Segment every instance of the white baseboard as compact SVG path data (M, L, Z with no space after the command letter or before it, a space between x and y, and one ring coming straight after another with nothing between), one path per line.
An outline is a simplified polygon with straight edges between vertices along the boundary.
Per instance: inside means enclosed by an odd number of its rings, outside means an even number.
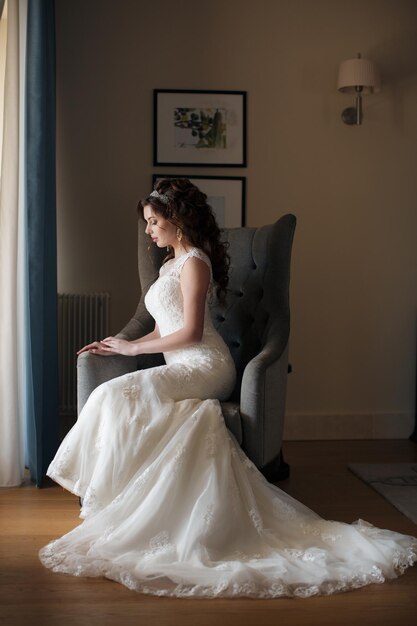
M355 439L408 439L414 429L415 414L411 412L347 414L314 414L290 413L286 415L284 429L284 440L332 440Z

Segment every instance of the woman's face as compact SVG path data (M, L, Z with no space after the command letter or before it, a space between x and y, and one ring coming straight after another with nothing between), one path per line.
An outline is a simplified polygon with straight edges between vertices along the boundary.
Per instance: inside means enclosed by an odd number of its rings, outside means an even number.
M154 243L159 247L173 246L177 241L176 233L178 228L171 222L155 211L151 205L146 205L144 208L144 218L147 223L145 231L151 238Z

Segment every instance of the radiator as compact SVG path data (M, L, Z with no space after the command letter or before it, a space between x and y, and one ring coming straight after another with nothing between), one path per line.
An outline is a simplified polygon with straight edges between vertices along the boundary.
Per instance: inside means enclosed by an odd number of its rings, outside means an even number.
M95 340L104 338L109 335L109 315L110 295L106 293L95 293L91 294L58 294L58 346L59 368L59 409L61 415L77 415L77 382L76 365L77 359L76 352L85 345Z

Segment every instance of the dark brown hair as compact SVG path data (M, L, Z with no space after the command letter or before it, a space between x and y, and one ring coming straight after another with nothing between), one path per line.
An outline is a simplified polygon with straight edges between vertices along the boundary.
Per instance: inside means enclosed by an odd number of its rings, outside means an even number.
M146 205L150 205L154 211L181 229L184 237L191 245L204 251L210 259L212 265L213 277L218 286L217 293L220 298L225 297L228 281L228 272L230 260L226 250L228 244L220 241L221 233L212 209L207 202L207 196L202 192L186 178L177 179L162 179L154 186L157 192L166 196L169 202L164 202L156 196L149 196L139 202L138 210L142 211ZM174 254L172 250L165 259L169 260Z

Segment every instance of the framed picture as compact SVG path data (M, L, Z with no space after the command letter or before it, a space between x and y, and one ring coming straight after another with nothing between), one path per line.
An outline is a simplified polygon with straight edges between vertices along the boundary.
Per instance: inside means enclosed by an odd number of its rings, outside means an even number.
M153 187L160 179L173 178L187 178L208 196L208 203L212 208L215 214L219 228L233 228L240 227L245 225L246 193L246 177L222 177L190 175L179 174L179 175L153 174Z
M165 166L181 165L186 166L234 167L246 167L246 92L228 91L165 90L154 90L154 165Z

